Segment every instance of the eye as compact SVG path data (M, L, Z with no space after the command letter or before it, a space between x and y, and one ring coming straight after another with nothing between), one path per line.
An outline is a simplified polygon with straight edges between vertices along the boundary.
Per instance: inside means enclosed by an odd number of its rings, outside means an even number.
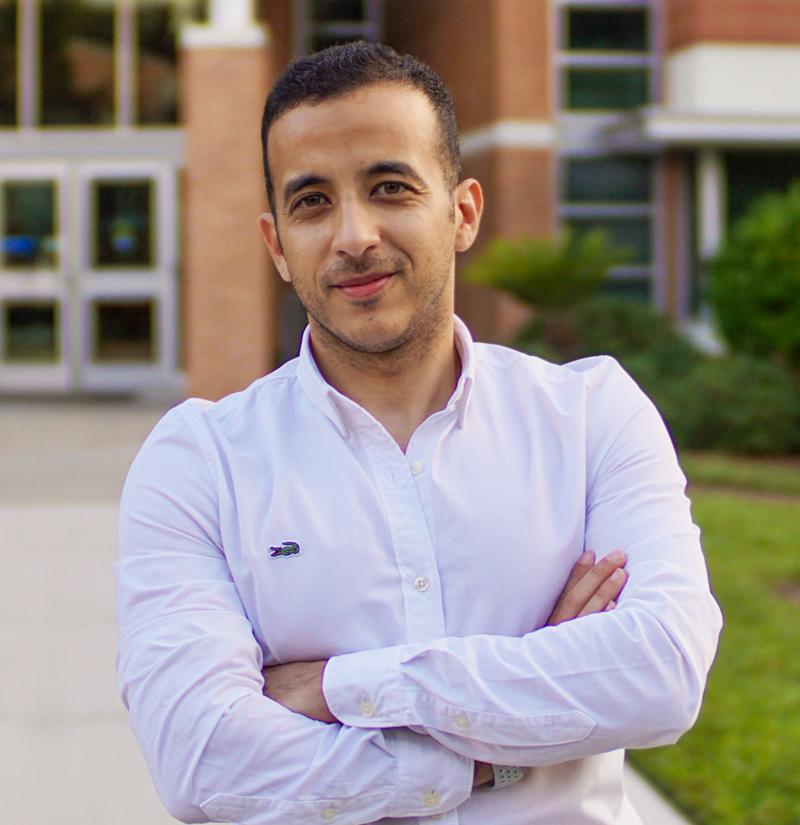
M380 195L391 196L397 195L409 190L411 188L402 182L394 181L385 181L374 188L373 193Z
M323 205L325 201L324 196L318 193L311 193L298 198L292 205L291 211L293 212L298 209L313 209Z

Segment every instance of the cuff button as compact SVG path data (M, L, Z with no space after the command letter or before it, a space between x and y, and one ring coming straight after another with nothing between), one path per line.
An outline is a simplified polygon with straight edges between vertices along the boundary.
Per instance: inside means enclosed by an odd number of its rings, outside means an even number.
M440 803L441 799L438 793L434 792L430 792L425 794L423 798L424 807L433 808L437 807Z
M374 716L375 710L373 705L370 701L366 700L361 700L359 703L359 711L362 717L369 718Z
M324 809L321 813L322 819L326 821L330 821L334 819L336 813L335 809L329 807Z

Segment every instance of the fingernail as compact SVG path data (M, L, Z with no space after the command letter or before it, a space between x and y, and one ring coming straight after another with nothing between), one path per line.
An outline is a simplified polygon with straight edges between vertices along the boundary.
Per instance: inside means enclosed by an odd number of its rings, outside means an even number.
M578 560L578 564L586 564L592 562L594 558L594 552L586 550L582 553Z
M617 564L624 562L626 556L621 551L617 550L611 552L607 557L610 562Z
M605 609L605 611L610 611L616 608L616 602L612 599L607 605Z
M612 581L619 581L623 579L625 575L625 573L620 567L612 573L610 577Z

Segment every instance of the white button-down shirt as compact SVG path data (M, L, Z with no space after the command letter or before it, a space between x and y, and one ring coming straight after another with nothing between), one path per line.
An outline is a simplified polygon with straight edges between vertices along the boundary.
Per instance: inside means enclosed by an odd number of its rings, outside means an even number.
M404 453L372 415L327 385L314 363L307 330L299 358L219 403L189 400L167 414L146 441L129 472L121 505L118 581L120 690L158 790L171 813L186 821L225 820L257 825L435 821L464 825L627 825L640 822L623 792L623 749L672 743L695 720L721 624L673 450L661 419L636 385L610 357L590 358L562 367L497 346L472 343L464 325L455 320L463 373L448 404L418 426ZM630 576L616 610L543 627L570 571L584 547L601 556L618 547L626 551ZM294 713L262 695L262 666L327 658L323 693L341 724L324 724ZM531 767L523 781L497 790L471 788L474 760Z

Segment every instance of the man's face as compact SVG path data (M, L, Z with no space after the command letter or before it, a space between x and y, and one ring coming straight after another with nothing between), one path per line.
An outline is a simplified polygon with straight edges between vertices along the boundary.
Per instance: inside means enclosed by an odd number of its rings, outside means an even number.
M447 185L439 151L440 134L435 114L423 92L400 85L381 83L314 105L302 105L277 118L269 132L269 163L274 189L275 213L261 216L262 231L282 279L292 283L310 318L313 333L330 335L351 349L370 353L389 352L430 334L453 313L454 252L468 248L476 233L481 188L473 181L463 181L453 192Z

